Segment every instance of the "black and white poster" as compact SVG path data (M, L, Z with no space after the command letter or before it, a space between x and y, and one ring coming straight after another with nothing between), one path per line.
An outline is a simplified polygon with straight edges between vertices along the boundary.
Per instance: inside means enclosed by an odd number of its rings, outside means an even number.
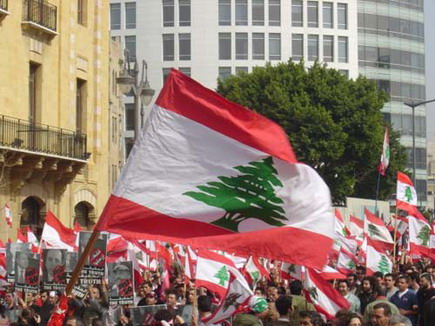
M76 252L66 252L65 255L65 267L66 283L68 283L72 276L72 274L77 264L78 260L78 253Z
M56 290L63 291L66 285L66 273L65 269L66 263L66 250L62 249L43 249L43 265L42 278L43 286L45 290L50 291Z
M141 307L130 308L130 313L133 325L136 326L149 325L153 323L154 319L154 314L158 311L162 309L167 309L167 308L166 304L159 304L161 305L139 306Z
M26 252L30 252L30 244L28 243L12 243L8 242L7 244L6 242L6 268L8 273L7 276L7 280L10 284L15 282L15 255L17 251Z
M83 268L82 272L80 276L80 283L83 285L97 284L101 284L103 278L105 274L106 252L107 242L107 234L100 234L95 244L91 250ZM79 251L78 256L80 257L84 250L91 236L92 232L80 231L79 236Z
M23 291L27 293L39 293L40 271L40 254L31 253L30 251L16 251L15 256L15 291Z
M121 305L134 304L134 287L133 266L131 261L108 263L109 298L109 303Z

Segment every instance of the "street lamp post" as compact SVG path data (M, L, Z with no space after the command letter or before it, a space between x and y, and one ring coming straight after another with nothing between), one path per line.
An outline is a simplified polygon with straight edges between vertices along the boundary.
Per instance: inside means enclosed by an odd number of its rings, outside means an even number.
M147 77L147 64L145 60L142 61L142 72L140 81L139 79L139 66L137 60L135 59L133 70L130 67L130 59L128 50L126 48L124 52L125 61L123 70L120 75L116 80L121 92L125 95L133 94L134 98L134 140L138 137L140 129L143 125L144 114L143 105L147 106L151 101L155 92L150 86Z
M416 102L413 101L409 102L404 102L404 104L412 109L412 143L413 163L412 161L413 167L413 180L415 188L416 186L416 156L415 135L415 108L419 106L424 105L428 103L435 102L435 99L430 99L432 100L428 100Z

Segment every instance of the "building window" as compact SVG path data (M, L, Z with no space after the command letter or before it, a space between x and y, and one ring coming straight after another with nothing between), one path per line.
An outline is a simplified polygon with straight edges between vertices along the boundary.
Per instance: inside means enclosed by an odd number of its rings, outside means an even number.
M135 111L134 104L132 103L126 103L125 106L125 130L130 131L130 130L134 130L135 120Z
M236 12L235 14L236 20L236 25L244 26L248 25L248 7L247 0L236 0L235 8Z
M252 25L257 26L263 26L264 24L264 0L252 0Z
M254 60L264 60L265 58L265 53L264 55L265 50L264 37L264 33L253 33L252 36L252 56Z
M77 3L77 20L78 24L84 25L85 27L86 23L86 12L87 0L78 0Z
M292 56L293 60L298 61L299 61L304 58L303 57L304 53L303 48L303 34L292 34Z
M125 36L125 47L128 51L130 56L130 59L133 60L136 58L136 36L134 35L132 36Z
M280 26L280 14L281 16L280 7L280 0L269 0L269 26Z
M125 158L127 159L133 147L134 143L134 139L130 137L129 138L125 138L125 153L126 157Z
M219 0L219 25L222 26L227 26L231 25L231 0Z
M303 25L303 5L302 0L292 0L292 26L297 27L302 27Z
M39 119L38 100L37 96L39 85L39 70L40 66L38 64L30 63L29 68L29 120L31 124L37 123Z
M243 66L241 67L235 67L235 71L236 75L242 74L243 73L247 73L249 72L249 68L247 67L243 67Z
M136 3L134 2L129 2L125 3L125 25L126 29L135 29L136 27Z
M179 34L179 60L191 60L191 34L187 33L182 33L184 34Z
M190 77L191 75L191 68L189 67L181 67L180 66L179 71L186 75Z
M326 62L333 62L333 58L334 40L333 36L329 36L325 35L323 37L323 61Z
M243 60L249 59L248 58L248 34L246 33L236 33L236 59Z
M348 38L346 37L338 37L338 61L340 62L347 63L348 61Z
M76 133L81 134L85 132L86 110L86 81L79 79L77 79L76 86Z
M308 1L308 9L307 7L308 15L308 27L318 27L318 2L316 1Z
M191 1L189 0L179 0L179 25L182 26L190 26L191 24Z
M163 68L162 71L163 79L163 83L165 83L167 77L169 76L171 68Z
M219 67L219 79L223 80L223 81L225 80L231 76L231 67Z
M333 3L331 2L323 2L323 27L326 28L333 28Z
M113 3L115 4L110 4L110 22L111 30L117 30L121 28L121 4L119 3Z
M219 59L222 60L230 60L231 58L231 33L219 33Z
M269 60L281 60L281 34L277 33L270 33L269 36Z
M166 27L173 27L174 25L174 0L163 0L163 26Z
M174 34L163 34L163 60L166 61L173 61L174 59Z
M337 14L338 20L338 28L341 29L347 29L347 14L348 16L347 4L342 3L338 3L337 9L338 11L338 16Z
M308 35L308 60L310 61L314 61L318 60L319 46L319 36L317 35Z

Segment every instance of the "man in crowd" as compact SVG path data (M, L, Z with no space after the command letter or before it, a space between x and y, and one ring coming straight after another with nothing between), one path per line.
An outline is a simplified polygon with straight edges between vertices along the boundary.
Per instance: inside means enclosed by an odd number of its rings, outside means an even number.
M385 303L377 303L373 308L373 310L371 316L371 325L374 326L388 326L392 313L389 305Z
M308 303L305 297L302 293L303 289L302 282L298 280L294 280L294 281L290 283L290 291L292 300L293 312L291 318L291 326L299 326L299 312L304 311L316 311L312 303Z
M341 295L348 301L351 306L350 311L355 313L359 313L360 311L360 301L358 297L351 293L349 291L348 281L344 279L338 281L338 290Z
M427 304L435 295L435 289L432 285L432 276L428 273L424 273L420 275L420 288L417 293L417 298L418 312L420 316L419 323L420 326L423 326L423 320L422 316L427 315L428 311L427 311L429 306Z
M398 289L395 285L394 286L395 282L393 275L390 273L389 273L384 276L384 282L387 292L387 299L389 300L398 290Z
M397 315L400 314L400 313L397 307L392 303L388 300L386 296L387 290L386 288L382 288L380 289L376 289L377 296L375 301L372 302L367 305L364 313L364 317L363 319L365 323L369 322L372 315L373 310L374 306L378 304L379 303L384 303L388 305L393 315Z
M324 325L322 318L319 313L312 311L303 311L299 313L300 321L300 326L320 326Z
M417 326L417 308L418 310L417 301L417 296L413 291L409 289L409 279L407 275L400 275L397 279L398 291L391 297L390 301L398 307L401 315L406 316L412 322L413 326Z
M374 292L374 279L373 279L369 277L364 277L362 280L360 294L359 292L358 297L360 300L361 305L360 306L360 313L363 314L367 305L375 300L376 296Z
M355 295L359 294L355 292L358 290L357 289L357 285L356 280L357 282L357 278L356 274L352 273L351 273L347 275L348 286L349 288L349 292Z

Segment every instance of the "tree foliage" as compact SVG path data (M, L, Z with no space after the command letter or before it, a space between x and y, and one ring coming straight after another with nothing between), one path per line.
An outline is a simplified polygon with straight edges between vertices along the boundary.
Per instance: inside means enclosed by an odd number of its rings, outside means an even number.
M386 94L377 90L375 83L362 76L354 80L349 80L336 70L327 68L319 64L315 64L307 70L302 63L297 64L290 61L275 66L257 67L249 74L245 73L218 81L217 91L227 98L259 113L280 124L288 135L299 160L314 167L330 187L334 203L342 204L346 196L355 196L367 198L375 198L377 175L376 168L380 159L385 125L381 111L382 107L388 99ZM404 169L406 158L404 147L399 144L397 132L390 130L390 163L386 178L382 178L379 198L384 199L394 192L397 169Z

